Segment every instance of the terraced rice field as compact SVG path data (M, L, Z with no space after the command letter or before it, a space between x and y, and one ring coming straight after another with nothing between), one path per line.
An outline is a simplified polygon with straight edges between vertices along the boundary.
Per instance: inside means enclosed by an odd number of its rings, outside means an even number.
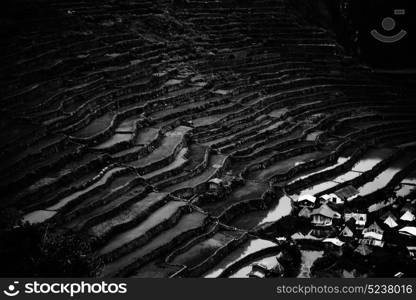
M264 249L269 248L276 246L277 245L273 243L265 240L254 239L243 244L241 248L231 253L220 262L218 266L203 276L207 278L214 278L220 276L222 272L223 272L233 264L242 259L248 255Z
M217 1L192 0L179 7L168 1L55 1L45 4L60 20L46 32L43 26L20 32L1 55L5 72L1 86L2 96L0 190L5 200L0 202L0 208L15 208L25 222L48 225L49 230L64 234L70 232L91 239L94 252L105 262L100 276L168 277L247 277L254 262L274 266L278 254L257 257L256 253L279 246L275 239L258 235L258 229L292 215L295 202L301 194L319 195L349 185L354 186L365 199L380 190L394 185L397 195L406 196L415 190L414 153L416 118L414 85L374 73L349 56L330 32L301 20L287 0ZM309 277L311 264L323 253L303 251L300 277ZM32 17L28 24L42 25L42 21ZM153 25L141 27L141 19ZM15 53L12 48L20 45L22 51ZM234 271L242 259L245 263ZM170 18L160 18L165 12Z

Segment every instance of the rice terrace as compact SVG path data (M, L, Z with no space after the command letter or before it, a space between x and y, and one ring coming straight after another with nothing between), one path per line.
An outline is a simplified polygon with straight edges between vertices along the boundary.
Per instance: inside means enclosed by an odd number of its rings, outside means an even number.
M307 15L326 15L301 0L90 0L6 0L2 14L0 144L0 229L1 277L119 277L164 278L194 277L209 278L318 277L414 277L416 272L416 78L413 73L383 71L365 62L350 36L338 28L313 22ZM325 11L330 15L356 1L309 1L334 4L337 9Z

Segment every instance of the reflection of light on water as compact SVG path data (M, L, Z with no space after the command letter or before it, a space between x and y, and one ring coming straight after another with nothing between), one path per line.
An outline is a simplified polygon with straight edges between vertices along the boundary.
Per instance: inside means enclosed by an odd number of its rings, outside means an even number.
M348 172L343 174L333 179L332 181L339 183L343 183L344 182L349 181L358 177L363 173L356 172L354 171L350 171Z
M384 187L392 180L394 176L402 170L405 166L409 164L409 158L411 158L406 156L395 162L388 168L378 175L373 181L369 182L362 186L358 189L361 196L364 196L374 192Z
M291 213L292 209L292 203L291 199L287 196L283 196L279 201L278 205L273 208L267 215L259 224L260 225L270 222L274 222L277 221L283 217L288 215Z
M301 165L305 163L304 161L298 161L300 162L296 162L294 165L295 167Z
M372 150L365 155L358 163L354 165L352 169L353 171L364 172L370 170L376 165L383 160L390 156L392 152L392 150L388 149L374 149L376 150Z
M311 274L310 270L314 263L317 259L322 257L324 252L325 251L317 251L301 250L302 260L301 265L301 269L299 275L296 277L301 278L310 278Z
M372 181L367 183L358 189L359 192L361 196L364 196L374 192L382 188L387 185L390 181L401 169L392 167L384 171L379 175Z
M128 142L133 138L133 134L131 133L116 133L109 139L106 141L92 148L95 149L101 150L103 149L110 148L110 147L122 142Z
M390 149L377 149L371 151L360 160L353 166L352 171L343 174L332 180L333 182L341 183L346 181L351 180L357 177L363 172L371 170L372 168L384 159L388 157L392 152ZM313 195L321 192L327 189L334 187L336 184L330 182L326 182L311 187L308 189L300 193L302 195L309 194ZM321 170L316 171L299 177L292 181L291 184L297 180L301 180L318 173L327 171L337 167L347 161L350 157L339 157L337 163Z
M260 239L255 239L257 240L252 240L247 244L245 244L245 248L237 255L232 255L232 254L227 257L212 271L203 277L210 278L215 278L219 276L224 270L232 264L236 262L244 257L248 255L259 251L266 248L276 246L276 244L269 241Z
M364 172L370 170L376 165L383 160L381 159L383 158L371 158L367 159L360 160L357 164L353 166L352 170L355 171L360 172Z
M251 272L252 268L251 264L250 266L248 266L244 267L234 274L229 277L231 278L249 278L248 274Z
M349 158L350 157L340 157L339 159L338 157L337 163L328 167L324 168L318 170L307 174L302 176L300 176L290 182L289 184L291 184L299 180L302 180L316 174L327 171L333 169L346 162Z
M306 194L315 195L329 189L335 187L338 183L342 183L354 179L361 175L361 172L370 170L376 165L391 154L391 150L386 149L385 149L371 151L367 156L367 158L362 159L353 167L352 171L342 174L332 180L318 184L301 191L298 195L293 195L294 201L301 195L308 195ZM374 192L386 186L393 178L400 171L407 165L412 158L408 156L406 156L395 162L391 166L382 172L375 178L371 181L358 188L359 193L361 196L365 196Z
M403 184L416 185L416 178L410 177L405 179L402 181Z

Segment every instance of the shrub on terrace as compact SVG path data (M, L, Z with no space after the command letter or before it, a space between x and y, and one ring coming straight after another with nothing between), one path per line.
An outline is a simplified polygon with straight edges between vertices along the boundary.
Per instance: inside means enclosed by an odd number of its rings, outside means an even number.
M397 272L403 272L407 276L415 275L414 263L408 259L407 254L404 248L400 247L383 247L385 248L375 250L369 259L369 263L374 266L373 271L373 277L390 277L394 276Z
M301 261L301 253L298 247L294 245L293 246L289 246L285 249L282 252L281 258L279 258L279 263L283 266L284 270L284 276L287 277L296 277L299 273Z
M310 220L306 218L290 215L284 217L278 221L273 225L273 229L278 235L289 236L297 232L302 231L306 228L310 229Z
M0 277L86 277L98 275L102 262L94 255L88 240L84 238L70 234L59 234L49 232L47 227L43 226L26 224L13 229L0 231Z
M325 252L325 254L321 257L317 259L314 263L311 268L311 273L314 274L324 271L329 271L331 270L327 269L336 264L339 259L339 256L332 252Z

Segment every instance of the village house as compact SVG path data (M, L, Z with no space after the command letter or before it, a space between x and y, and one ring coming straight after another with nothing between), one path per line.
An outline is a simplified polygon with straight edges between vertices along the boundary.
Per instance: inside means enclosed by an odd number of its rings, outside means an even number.
M405 227L399 230L399 233L413 238L416 237L416 227L412 227L408 226L409 227Z
M330 244L334 246L339 247L344 246L342 245L346 244L337 238L327 238L323 240L323 243Z
M333 219L340 219L341 215L337 212L331 209L328 205L325 204L320 207L316 209L313 210L311 214L312 219L311 223L315 226L322 226L320 227L332 226L333 222Z
M363 239L360 239L360 243L363 244L379 247L383 247L384 246L383 237L384 232L377 223L374 222L374 223L369 226L362 231L363 237Z
M344 218L345 222L347 222L352 219L356 220L355 221L355 225L357 230L363 230L367 222L367 214L365 213L351 212L347 212L344 214Z
M406 210L402 216L400 218L401 221L408 222L413 222L416 218L414 214L409 210Z
M357 189L350 185L347 186L338 190L334 192L335 195L343 201L345 202L349 202L353 200L359 196L359 193Z
M346 225L345 226L340 233L340 237L341 236L345 238L353 238L354 236L354 231L349 227L351 226Z
M241 183L241 181L239 180L229 172L226 174L221 178L213 178L208 181L208 192L217 196L222 196L228 193L232 190L233 185Z
M268 266L261 263L256 263L252 265L252 267L251 271L248 275L249 277L254 278L263 278L272 276L274 277L283 275L284 271L284 269L282 265L277 261L275 266L271 267L268 267Z
M393 213L389 211L389 212L386 213L379 219L384 222L382 223L386 225L390 228L394 228L398 226L397 219L397 218Z
M384 242L381 240L370 238L363 238L365 239L360 239L359 242L361 244L369 245L371 246L380 247L380 248L384 247Z
M394 228L398 226L398 225L395 219L389 216L384 222L384 224L391 228Z
M258 270L251 270L249 274L248 275L249 278L255 278L260 279L265 278L265 274Z
M333 193L331 194L325 194L321 196L320 197L321 202L324 203L332 203L337 205L341 205L344 204L344 200L335 194Z
M312 195L300 195L297 201L297 205L300 207L304 207L313 208L315 205L316 199L317 198Z
M382 240L384 232L377 223L374 222L374 223L369 226L363 230L363 237L365 238L378 240Z
M328 236L329 230L328 232L329 227L322 227L316 226L318 227L314 227L310 232L310 235L314 236L320 239L325 238L329 237ZM330 229L332 229L331 227Z
M222 191L223 189L223 180L219 178L214 178L208 181L209 185L208 188L210 192L217 193Z
M407 249L409 253L410 258L414 260L416 260L416 246L408 246Z
M291 237L292 240L319 240L321 239L313 235L313 230L310 230L309 232L305 234L301 232L294 233Z

